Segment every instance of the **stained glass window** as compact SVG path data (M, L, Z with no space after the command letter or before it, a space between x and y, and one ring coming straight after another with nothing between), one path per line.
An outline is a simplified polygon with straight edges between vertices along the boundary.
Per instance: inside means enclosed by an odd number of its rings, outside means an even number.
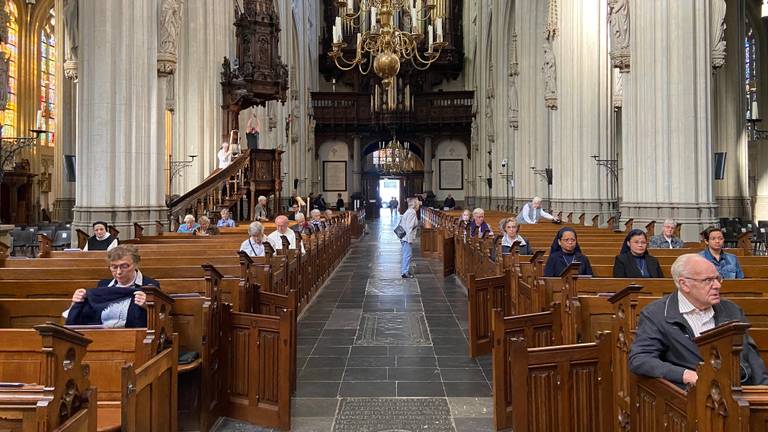
M755 35L749 20L746 24L747 30L745 40L745 82L746 102L745 113L748 113L746 118L759 118L760 114L757 110L758 75L757 66L757 47Z
M1 50L9 60L9 89L8 102L5 111L0 114L2 118L2 137L12 137L17 136L16 131L17 105L17 93L18 35L18 12L15 3L10 0L6 0L4 7L10 16L10 20L8 26L8 42L2 46Z
M40 143L44 145L54 146L55 141L54 131L55 127L55 85L56 43L54 30L55 26L55 13L52 7L47 20L40 33L40 98L36 121L36 129L45 130L49 132L40 135Z

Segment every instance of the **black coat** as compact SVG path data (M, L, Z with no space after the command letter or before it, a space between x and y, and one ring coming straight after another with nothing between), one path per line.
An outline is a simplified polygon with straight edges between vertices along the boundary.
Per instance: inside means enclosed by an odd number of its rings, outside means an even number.
M664 378L681 386L683 385L682 376L685 369L695 370L698 364L704 361L694 340L694 332L679 310L678 292L673 292L651 303L641 311L636 335L629 353L629 367L632 372L643 376ZM751 385L768 385L765 366L751 337L745 337L740 358L742 384ZM715 326L732 320L748 322L742 310L735 304L722 298L719 304L713 305Z
M637 266L636 261L630 253L621 253L615 257L613 269L613 278L642 278L644 277ZM645 254L646 269L650 278L663 278L664 276L661 268L657 259L649 254Z
M545 265L544 274L545 277L560 277L564 270L568 267L570 262L579 262L580 266L579 275L592 275L593 273L589 259L584 255L579 252L570 255L566 254L560 250L551 253Z

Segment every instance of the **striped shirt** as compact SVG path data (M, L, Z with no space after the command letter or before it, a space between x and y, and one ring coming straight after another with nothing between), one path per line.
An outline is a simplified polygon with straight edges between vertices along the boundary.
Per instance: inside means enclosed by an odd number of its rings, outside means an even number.
M702 332L715 328L714 311L712 307L702 310L697 309L679 290L678 292L679 310L690 326L694 333L694 337L698 337Z

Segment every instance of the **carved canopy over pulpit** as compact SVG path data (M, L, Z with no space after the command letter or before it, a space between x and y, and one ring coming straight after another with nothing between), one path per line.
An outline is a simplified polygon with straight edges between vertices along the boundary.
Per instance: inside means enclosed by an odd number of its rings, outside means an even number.
M255 105L264 105L267 101L274 100L285 102L288 85L288 70L279 55L279 18L274 8L273 0L244 0L244 11L236 5L235 20L237 47L237 57L234 62L225 56L222 73L223 106L225 116L224 129L221 137L227 138L230 130L238 129L238 112Z

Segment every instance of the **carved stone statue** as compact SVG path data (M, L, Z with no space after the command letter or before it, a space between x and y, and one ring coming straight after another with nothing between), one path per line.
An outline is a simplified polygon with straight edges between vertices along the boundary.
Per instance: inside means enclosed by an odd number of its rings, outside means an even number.
M161 8L160 19L159 52L171 54L176 54L177 50L177 40L182 20L182 0L163 0Z
M515 130L519 128L519 107L518 92L517 87L516 76L513 75L509 77L508 94L508 109L509 123L511 127Z
M551 40L545 39L543 46L544 61L542 68L542 72L544 80L545 94L545 102L548 109L556 110L558 102L556 61Z
M629 71L630 47L630 29L629 0L608 0L609 14L608 21L610 26L611 42L611 49L610 54L613 66L619 68L623 71Z
M712 46L711 59L713 71L725 65L726 59L726 22L725 22L727 6L725 0L716 0L711 3L712 7L711 18L712 16Z
M70 61L77 61L77 50L79 43L79 14L78 0L66 0L63 8L65 36L65 60Z

